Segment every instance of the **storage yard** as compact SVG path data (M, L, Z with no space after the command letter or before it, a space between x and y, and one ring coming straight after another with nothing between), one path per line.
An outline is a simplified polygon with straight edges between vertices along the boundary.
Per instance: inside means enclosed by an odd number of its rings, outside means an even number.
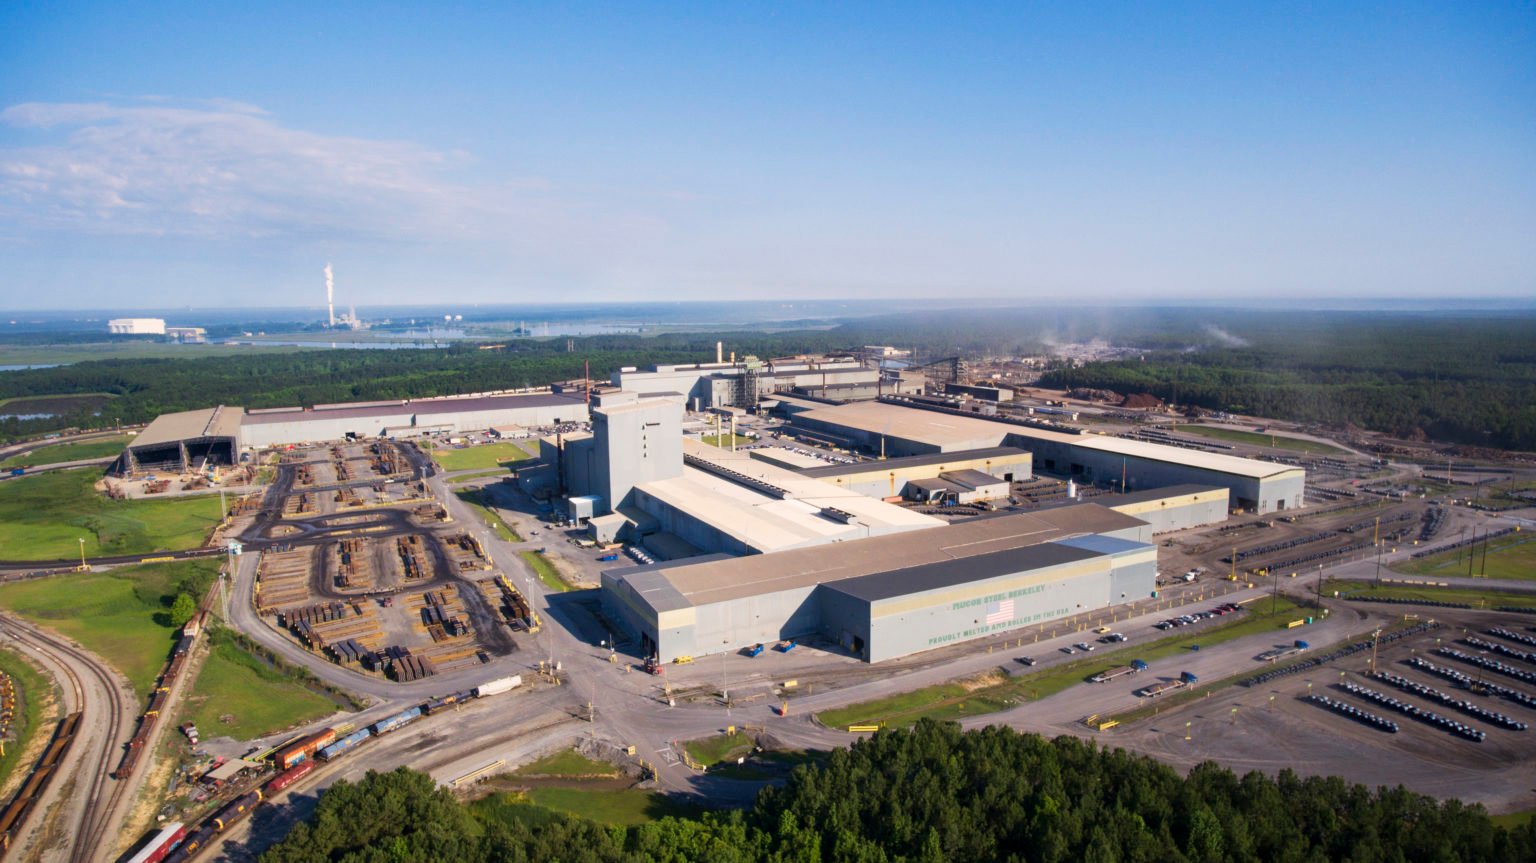
M473 667L516 650L501 588L482 541L450 521L420 479L411 479L412 465L424 456L411 444L380 440L364 443L326 445L284 452L271 496L283 501L280 519L268 515L259 530L280 541L261 552L253 600L263 619L307 649L361 673L406 681ZM514 607L527 609L521 595L506 581ZM482 590L481 582L497 585L493 591Z

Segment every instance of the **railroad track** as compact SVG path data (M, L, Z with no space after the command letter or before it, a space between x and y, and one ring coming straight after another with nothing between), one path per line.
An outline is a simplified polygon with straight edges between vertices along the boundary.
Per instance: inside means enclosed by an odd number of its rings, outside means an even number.
M98 753L85 753L76 772L85 771L84 781L77 781L75 796L84 800L78 823L70 833L74 843L67 858L72 863L90 863L109 841L107 833L129 785L128 781L114 781L110 775L119 752L115 743L122 735L124 720L130 713L111 673L88 654L63 639L0 617L0 632L46 656L63 671L76 708L83 713L82 723L87 738L94 733L88 729L94 715L105 712L108 730L106 738ZM88 679L110 694L104 707L87 696ZM87 669L85 678L75 669L76 664Z

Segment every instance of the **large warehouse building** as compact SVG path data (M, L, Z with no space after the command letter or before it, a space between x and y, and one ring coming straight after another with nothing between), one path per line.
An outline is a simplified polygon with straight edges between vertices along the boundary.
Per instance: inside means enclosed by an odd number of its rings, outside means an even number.
M512 425L533 427L585 422L590 418L585 400L546 393L454 397L252 410L226 406L160 415L129 446L115 467L121 474L150 469L190 469L202 460L225 465L234 464L241 450L338 440L348 437L409 437L432 433L459 433Z
M1030 451L1034 472L1072 478L1085 483L1106 484L1130 492L1186 483L1228 488L1233 507L1263 514L1303 506L1305 471L1298 467L1109 436L1072 433L990 419L885 398L880 401L799 409L789 414L791 424L814 435L869 451L896 456L957 454L963 451L1007 446Z
M126 475L141 471L170 470L181 472L198 468L201 464L233 465L237 457L243 412L241 408L220 406L214 408L160 415L130 442L114 467L115 472Z
M691 364L656 365L646 370L625 368L611 374L612 385L622 390L642 394L675 393L685 397L690 408L698 410L714 407L753 407L762 398L780 392L797 390L824 397L855 398L874 398L880 389L880 372L851 358L801 357L780 358L764 361L749 357L739 361Z
M408 437L434 433L457 433L510 425L537 426L587 422L589 418L587 404L582 399L547 393L430 398L382 402L321 405L310 408L283 408L247 411L241 429L241 445L246 449L342 439L350 435L361 437Z
M720 556L606 571L602 576L604 610L638 635L646 651L664 662L739 649L756 643L820 636L873 663L1147 597L1155 589L1156 553L1148 523L1089 503L1050 510L985 517L941 528L843 542L828 546L737 558Z

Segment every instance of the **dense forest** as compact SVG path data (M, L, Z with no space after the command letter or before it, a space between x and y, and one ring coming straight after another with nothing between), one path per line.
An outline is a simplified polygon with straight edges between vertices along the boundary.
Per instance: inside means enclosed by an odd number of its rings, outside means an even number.
M573 352L565 351L565 340L512 339L502 350L484 350L470 342L441 350L315 350L187 359L103 360L0 374L0 398L104 392L114 397L106 408L84 402L54 418L0 420L0 441L65 428L144 422L163 412L226 404L260 407L419 397L540 385L579 376L586 361L597 379L622 366L712 359L717 339L738 356L770 357L889 344L916 350L925 358L1036 355L1060 344L1099 338L1142 350L1135 359L1051 370L1043 385L1148 392L1184 404L1336 426L1351 424L1388 433L1502 448L1536 450L1536 314L1281 312L1158 308L1102 310L970 308L858 318L815 329L590 336L572 340Z
M668 818L628 829L602 826L493 797L464 806L424 775L403 769L336 784L323 794L311 819L262 856L263 863L364 862L409 860L655 863L841 863L1007 861L1148 861L1248 861L1270 863L1341 861L1528 861L1536 859L1536 823L1511 830L1495 827L1481 808L1436 800L1401 789L1372 790L1334 778L1302 779L1285 770L1274 780L1256 772L1240 777L1212 763L1199 766L1186 778L1148 758L1064 737L1053 740L996 728L962 733L956 724L925 721L910 731L884 731L833 754L822 765L797 768L785 786L766 788L748 811L711 812L697 819Z
M1153 394L1181 404L1340 427L1349 424L1394 435L1508 449L1536 450L1536 317L1447 319L1421 316L1329 316L1312 313L1244 326L1241 340L1197 350L1152 350L1137 359L1057 369L1043 377L1041 385L1065 388L1084 387Z

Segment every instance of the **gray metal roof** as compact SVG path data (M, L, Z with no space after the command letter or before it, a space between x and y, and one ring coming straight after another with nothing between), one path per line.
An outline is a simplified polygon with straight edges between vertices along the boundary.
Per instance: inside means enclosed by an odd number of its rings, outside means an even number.
M1093 502L1108 507L1112 507L1199 494L1228 494L1227 488L1198 484L1177 484L1119 494L1094 497Z
M129 449L137 450L169 445L182 441L216 437L237 438L244 411L238 407L219 406L212 408L159 415L128 445Z
M312 419L356 419L408 415L427 417L444 414L478 412L554 406L568 406L574 409L583 407L585 403L581 399L557 394L517 394L513 395L460 398L439 398L394 402L378 402L349 407L339 407L293 412L246 414L244 425L256 425L302 421Z
M940 474L939 478L973 488L1003 484L1005 481L984 472L972 469L965 469L954 471L948 471Z
M1032 512L1003 512L942 527L751 556L703 561L692 559L657 565L656 569L687 603L696 606L827 583L951 560L968 560L991 553L1047 543L1082 534L1109 532L1146 525L1144 521L1087 502L1071 506ZM606 571L611 575L623 575L633 568Z
M1028 451L1013 447L990 447L978 449L888 459L881 461L873 461L817 467L799 471L802 475L817 479L939 464L945 464L968 460L982 460L990 458L1029 456Z
M1104 556L1101 552L1072 547L1061 543L1045 543L987 554L900 569L841 580L824 586L829 589L869 603L953 586Z

